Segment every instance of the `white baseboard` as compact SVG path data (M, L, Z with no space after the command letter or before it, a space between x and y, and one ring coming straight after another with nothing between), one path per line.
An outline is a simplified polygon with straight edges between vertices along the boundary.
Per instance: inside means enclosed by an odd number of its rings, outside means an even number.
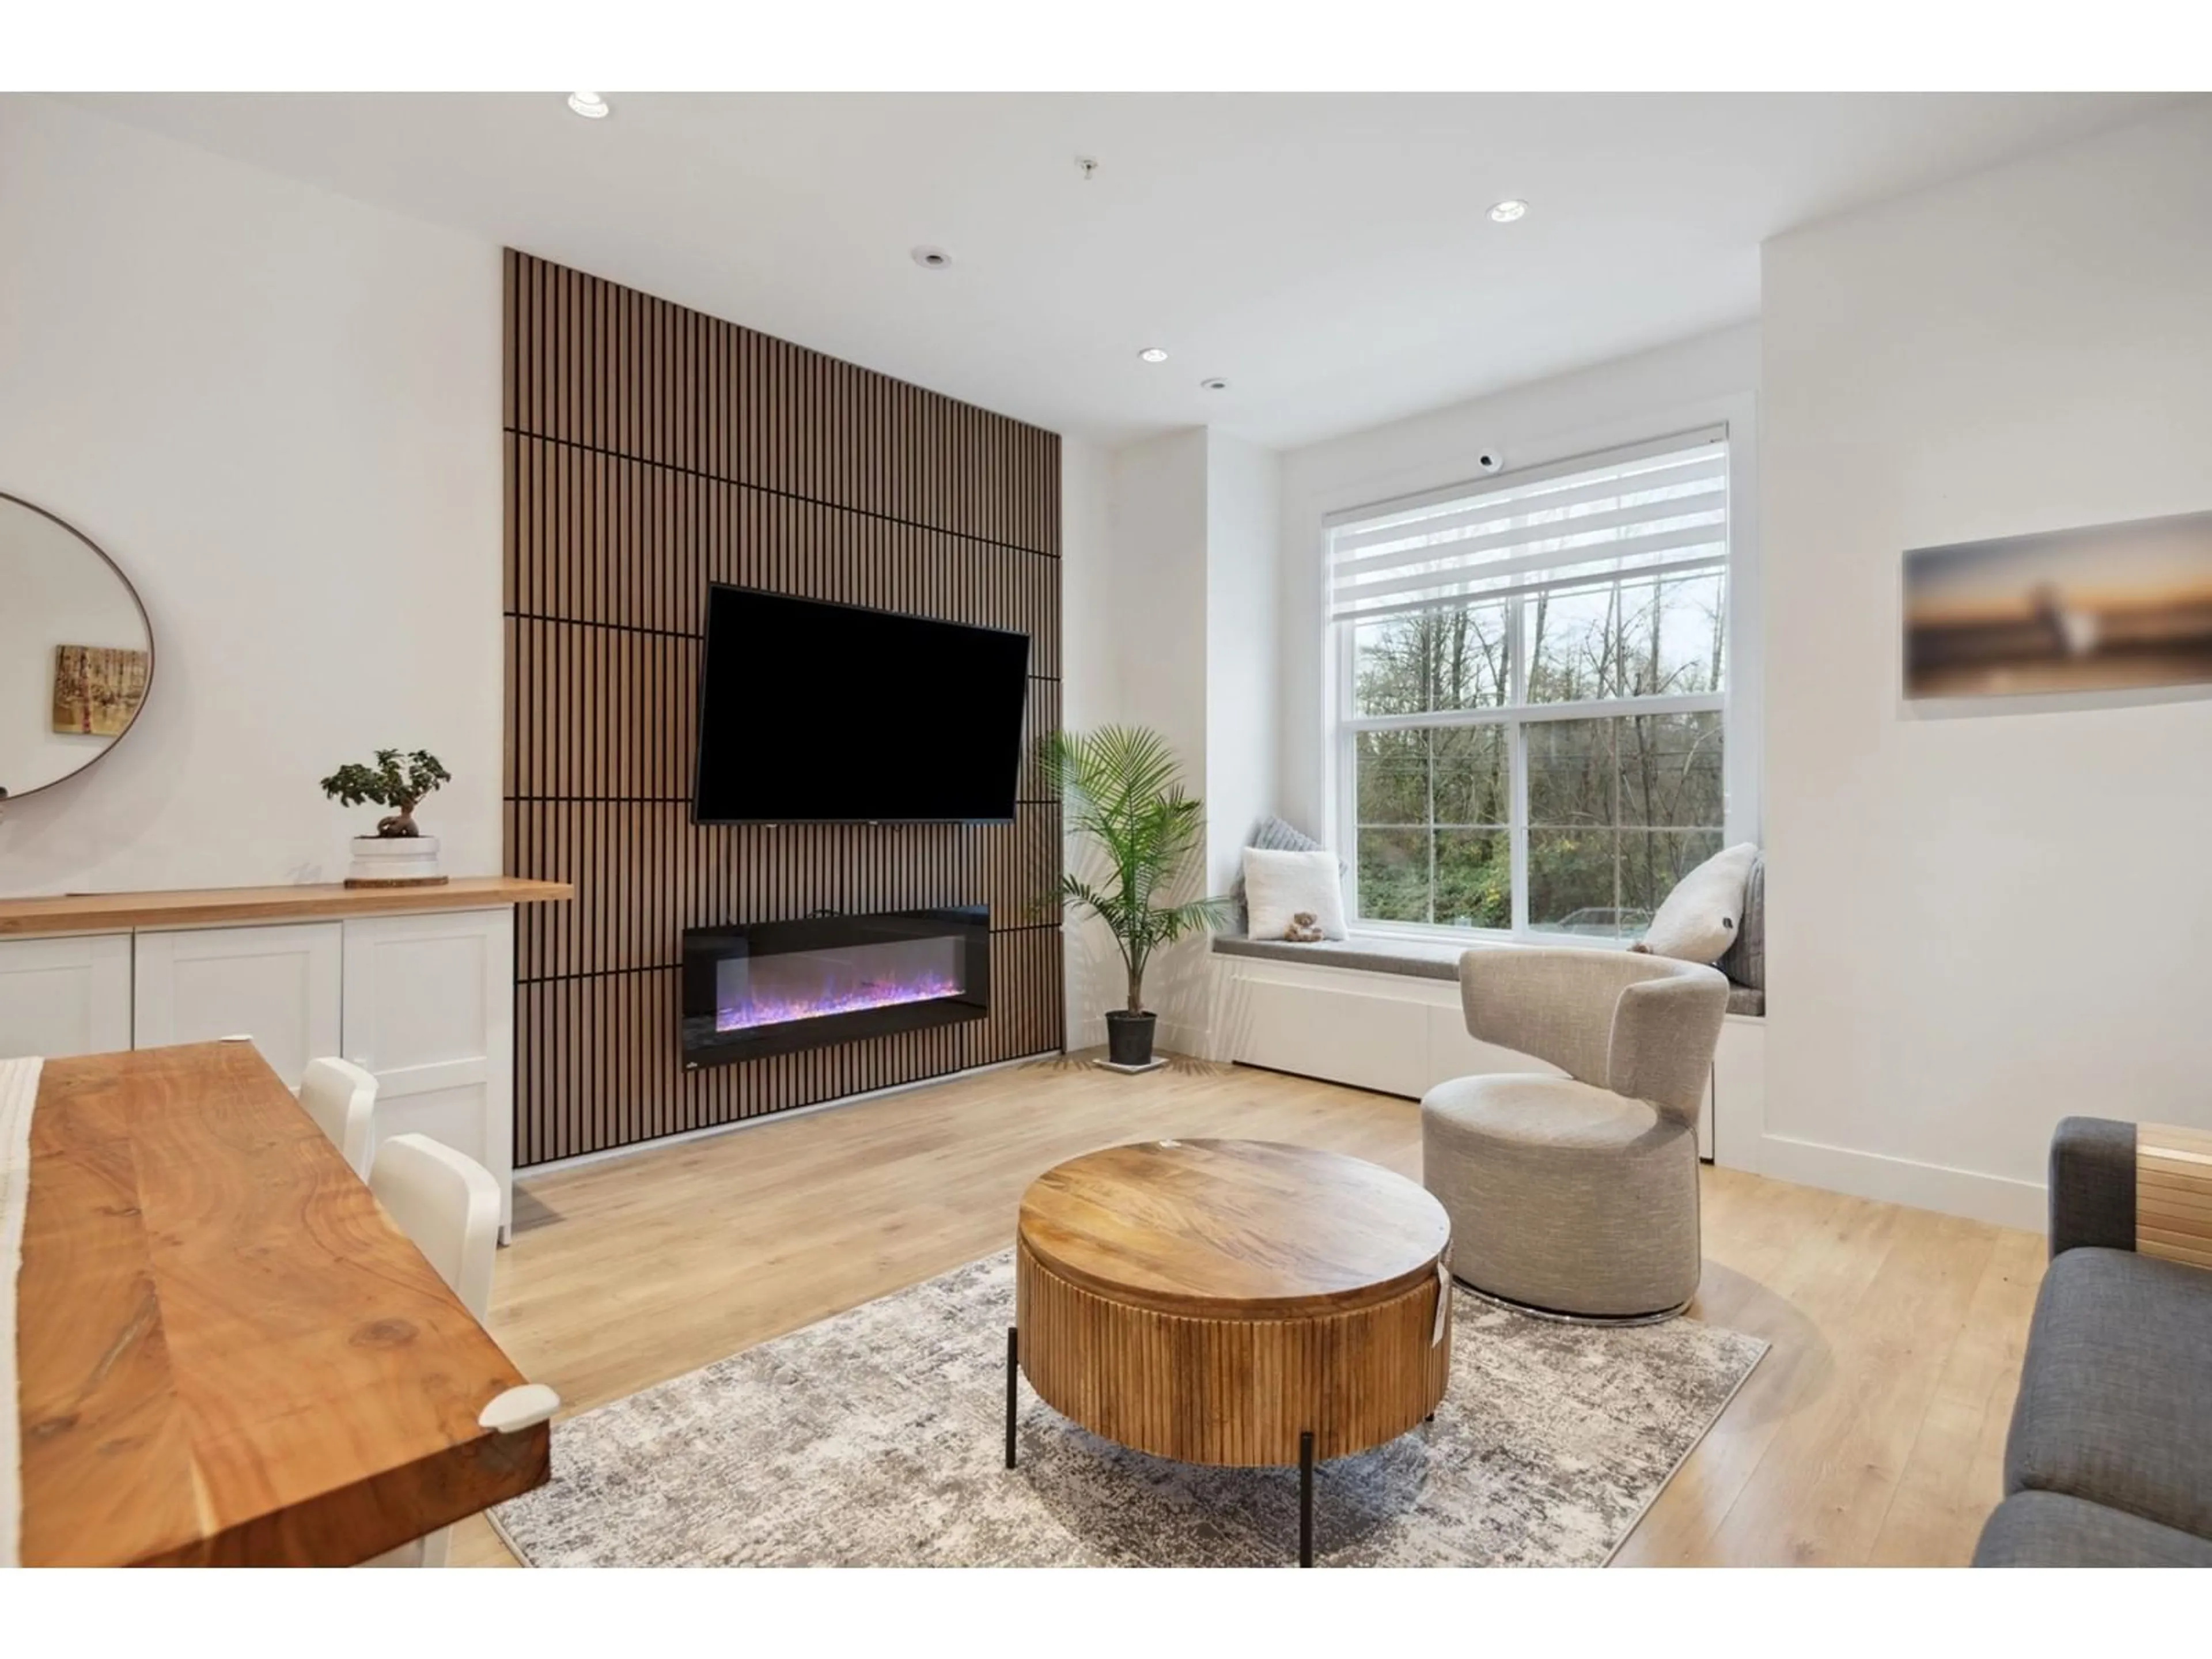
M2046 1188L2043 1184L1769 1134L1760 1140L1759 1171L1773 1178L2041 1233L2047 1224Z

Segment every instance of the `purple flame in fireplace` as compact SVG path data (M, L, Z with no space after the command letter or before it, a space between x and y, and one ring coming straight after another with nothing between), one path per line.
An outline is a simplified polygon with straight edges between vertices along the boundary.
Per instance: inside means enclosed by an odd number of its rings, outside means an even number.
M716 1008L715 1030L724 1032L963 994L963 987L948 974L927 969L913 975L798 994L754 993Z

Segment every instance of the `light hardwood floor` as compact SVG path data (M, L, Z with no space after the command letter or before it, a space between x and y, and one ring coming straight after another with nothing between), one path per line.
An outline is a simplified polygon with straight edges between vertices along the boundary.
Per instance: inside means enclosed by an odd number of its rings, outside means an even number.
M1141 1079L1101 1073L1079 1059L1043 1060L522 1181L514 1243L500 1256L490 1328L526 1375L555 1386L573 1414L1007 1246L1020 1193L1048 1165L1103 1145L1164 1136L1246 1136L1331 1147L1419 1176L1419 1124L1413 1103L1276 1074L1184 1061ZM1628 1541L1623 1564L1962 1564L1998 1494L2002 1449L2044 1249L2034 1235L1711 1169L1704 1176L1705 1278L1691 1316L1765 1337L1773 1348ZM507 1565L512 1558L480 1517L455 1529L455 1564Z

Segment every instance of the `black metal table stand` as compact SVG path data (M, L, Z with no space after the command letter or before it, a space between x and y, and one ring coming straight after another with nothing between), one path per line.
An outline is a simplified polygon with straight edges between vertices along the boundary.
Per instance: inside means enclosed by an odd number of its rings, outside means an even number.
M1310 1568L1313 1563L1314 1434L1310 1431L1301 1432L1299 1449L1300 1491L1299 1495L1299 1567Z
M1018 1327L1010 1326L1007 1330L1007 1350L1006 1361L1005 1465L1012 1469L1017 1466L1017 1428L1019 1367Z

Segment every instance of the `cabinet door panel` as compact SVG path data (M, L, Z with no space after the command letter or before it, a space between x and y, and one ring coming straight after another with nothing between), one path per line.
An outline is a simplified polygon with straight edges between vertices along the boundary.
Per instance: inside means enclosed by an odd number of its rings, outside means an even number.
M341 926L330 922L140 933L137 939L133 1046L140 1048L247 1036L287 1085L296 1087L308 1060L340 1054Z
M125 1050L131 1046L131 939L128 933L0 941L0 1058L60 1057Z
M512 1056L513 931L510 910L354 919L344 923L344 1054L378 1077L377 1139L418 1132L452 1146L484 1164L500 1182L506 1223L512 1170Z

